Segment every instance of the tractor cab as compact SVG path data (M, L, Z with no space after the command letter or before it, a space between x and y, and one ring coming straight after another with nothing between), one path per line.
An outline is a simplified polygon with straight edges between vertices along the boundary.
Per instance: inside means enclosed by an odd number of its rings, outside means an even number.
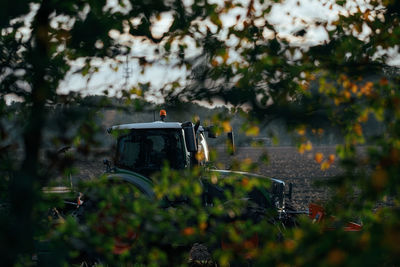
M205 165L209 160L209 150L205 136L205 132L210 129L200 126L199 122L195 124L188 122L183 123L175 122L163 122L164 112L160 121L144 123L137 123L118 125L112 127L108 129L109 133L117 134L117 147L114 159L114 163L117 168L133 171L144 176L148 176L162 169L167 163L170 168L178 170L192 167L198 165Z

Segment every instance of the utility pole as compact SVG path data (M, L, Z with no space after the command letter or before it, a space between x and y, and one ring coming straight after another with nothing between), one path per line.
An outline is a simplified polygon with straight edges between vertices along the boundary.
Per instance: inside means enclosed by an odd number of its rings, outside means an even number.
M123 89L128 90L129 83L128 83L132 73L132 67L131 69L129 62L129 58L127 54L126 56L126 60L124 66L124 73L123 77L125 80L123 87Z

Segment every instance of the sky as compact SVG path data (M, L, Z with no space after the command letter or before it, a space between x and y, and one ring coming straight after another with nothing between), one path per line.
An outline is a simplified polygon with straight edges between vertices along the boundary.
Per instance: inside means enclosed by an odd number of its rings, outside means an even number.
M187 72L186 68L174 68L173 63L158 59L154 53L155 46L149 41L144 41L133 39L127 34L115 32L110 32L110 36L123 42L130 42L132 49L127 61L127 57L119 57L115 59L106 61L100 60L93 60L92 65L98 67L98 72L92 75L83 76L74 73L83 66L84 59L71 62L71 71L59 85L58 93L63 94L72 91L78 91L84 95L101 94L107 89L111 95L118 95L121 89L130 88L140 83L150 82L156 96L157 91L167 84L179 79L184 82ZM337 6L333 0L287 0L274 5L267 18L279 33L279 37L287 39L296 46L305 47L322 43L328 40L327 31L321 26L315 26L314 21L325 21L329 23L337 19L340 12L350 12L356 8L356 2L363 9L367 8L369 0L361 0L349 1L344 8ZM160 20L156 20L151 33L155 36L160 36L167 31L172 22L172 14L164 13ZM236 16L245 14L245 9L236 8L222 17L222 23L226 28L236 24L239 28L241 22L237 23ZM390 55L392 59L387 63L400 66L398 46L388 51L381 51ZM144 56L148 59L155 62L142 73L137 58ZM193 57L202 52L189 43L189 48L187 49L188 57ZM302 29L308 29L304 37L297 37L292 34ZM110 8L115 7L116 0L108 0ZM368 28L363 28L363 35L368 36ZM30 19L34 16L32 11L25 19ZM125 79L127 68L130 72L129 78ZM184 0L185 4L190 4L190 0ZM220 0L209 0L218 3ZM154 101L158 100L155 96Z
M268 19L276 27L281 37L291 38L292 42L306 46L321 43L328 38L326 31L321 27L314 27L309 30L304 38L296 38L292 36L293 33L307 26L315 20L324 20L330 22L338 18L338 10L330 10L327 4L323 3L334 2L332 1L302 0L299 6L296 0L288 0L280 4L275 4ZM115 71L110 68L110 64L115 68L115 62L104 62L100 61L93 63L99 67L99 71L88 79L88 77L83 77L79 74L71 74L82 66L83 61L72 62L72 70L60 85L58 92L63 93L70 91L79 91L85 94L98 94L108 88L111 94L118 94L119 89L125 87L126 58L122 57L118 59L118 70ZM161 61L157 62L142 74L140 71L140 66L135 58L143 56L151 56L154 49L150 43L135 41L132 47L132 52L129 59L129 69L131 73L128 80L128 87L141 83L151 82L153 88L157 89L162 87L166 84L174 81L178 79L184 80L186 75L186 70L171 67L171 64ZM172 16L166 14L152 29L152 34L158 36L167 31L171 23ZM235 24L237 15L243 15L247 11L236 8L222 18L223 24L226 28ZM202 52L193 46L191 50L192 56ZM124 38L124 34L114 33L116 38ZM297 19L293 20L294 15Z

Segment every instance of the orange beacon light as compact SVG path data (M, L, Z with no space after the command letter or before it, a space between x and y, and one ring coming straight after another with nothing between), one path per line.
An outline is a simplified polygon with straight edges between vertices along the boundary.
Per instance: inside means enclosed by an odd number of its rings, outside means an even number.
M161 121L164 121L167 115L166 111L163 109L161 110L160 111L160 117Z

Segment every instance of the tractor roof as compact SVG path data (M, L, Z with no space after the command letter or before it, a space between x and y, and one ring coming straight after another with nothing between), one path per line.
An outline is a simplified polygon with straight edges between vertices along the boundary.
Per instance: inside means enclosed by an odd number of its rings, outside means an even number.
M118 125L112 126L111 130L136 129L182 129L181 123L177 122L170 122L154 121L156 122L139 123L135 123Z

